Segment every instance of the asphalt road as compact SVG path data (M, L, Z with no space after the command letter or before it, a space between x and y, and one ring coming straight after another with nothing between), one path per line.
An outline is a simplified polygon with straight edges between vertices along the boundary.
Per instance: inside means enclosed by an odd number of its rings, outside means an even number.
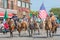
M10 37L10 34L8 33L4 35L1 33L0 34L0 40L60 40L60 28L58 28L57 33L53 36L55 37L48 37L47 39L46 32L47 31L41 30L40 31L40 35L37 35L37 31L36 30L35 34L31 37L28 36L28 32L27 31L23 31L21 32L21 36L19 38L18 33L19 32L14 32L13 35L13 37Z

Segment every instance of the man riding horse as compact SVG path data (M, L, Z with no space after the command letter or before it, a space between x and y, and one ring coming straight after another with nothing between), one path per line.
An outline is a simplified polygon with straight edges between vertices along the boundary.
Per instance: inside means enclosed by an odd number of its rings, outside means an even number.
M52 29L53 33L56 31L57 27L56 18L53 13L54 12L51 12L50 17L52 25L52 26L53 31Z
M12 19L14 20L15 28L17 28L17 24L18 18L16 15L17 14L13 14Z
M56 18L52 12L51 13L49 17L48 15L45 21L45 28L47 31L47 37L48 35L48 30L51 32L49 33L51 37L51 33L55 33L57 29L57 27Z

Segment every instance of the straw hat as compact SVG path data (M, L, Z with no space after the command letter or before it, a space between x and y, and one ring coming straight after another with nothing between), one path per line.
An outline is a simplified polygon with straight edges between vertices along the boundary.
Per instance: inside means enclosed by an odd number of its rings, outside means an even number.
M52 15L54 15L54 13L52 12L49 13Z

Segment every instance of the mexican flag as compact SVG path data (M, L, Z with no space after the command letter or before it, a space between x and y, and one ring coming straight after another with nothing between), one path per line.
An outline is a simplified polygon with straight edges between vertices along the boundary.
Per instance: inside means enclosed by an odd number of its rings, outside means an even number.
M30 17L32 17L32 13L30 13Z
M6 20L8 17L8 13L6 9L4 16L3 22L5 30L6 29L8 29L8 23L7 25Z

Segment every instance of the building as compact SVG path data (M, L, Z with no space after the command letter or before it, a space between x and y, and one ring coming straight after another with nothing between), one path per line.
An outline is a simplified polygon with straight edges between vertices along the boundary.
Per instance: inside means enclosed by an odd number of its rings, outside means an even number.
M4 17L2 16L1 15L2 14L4 14L5 10L7 10L9 14L13 14L13 13L17 14L18 17L21 18L23 17L23 15L29 16L30 6L31 2L30 4L30 0L0 0L0 12L0 17Z
M28 18L30 11L30 4L31 6L30 0L18 0L17 2L18 6L17 4L18 9L17 7L18 11L18 14L16 14L20 17L18 18L22 18L25 14Z
M13 16L11 16L13 13L17 14L17 5L16 7L17 3L16 5L17 1L15 0L0 0L0 17L4 17L4 13L6 9L7 11L10 16L11 18Z
M15 0L0 0L0 21L2 21L4 16L5 10L7 10L8 14L8 16L10 19L13 15L13 13L17 14L17 5L16 7L17 3L16 5L17 1Z

